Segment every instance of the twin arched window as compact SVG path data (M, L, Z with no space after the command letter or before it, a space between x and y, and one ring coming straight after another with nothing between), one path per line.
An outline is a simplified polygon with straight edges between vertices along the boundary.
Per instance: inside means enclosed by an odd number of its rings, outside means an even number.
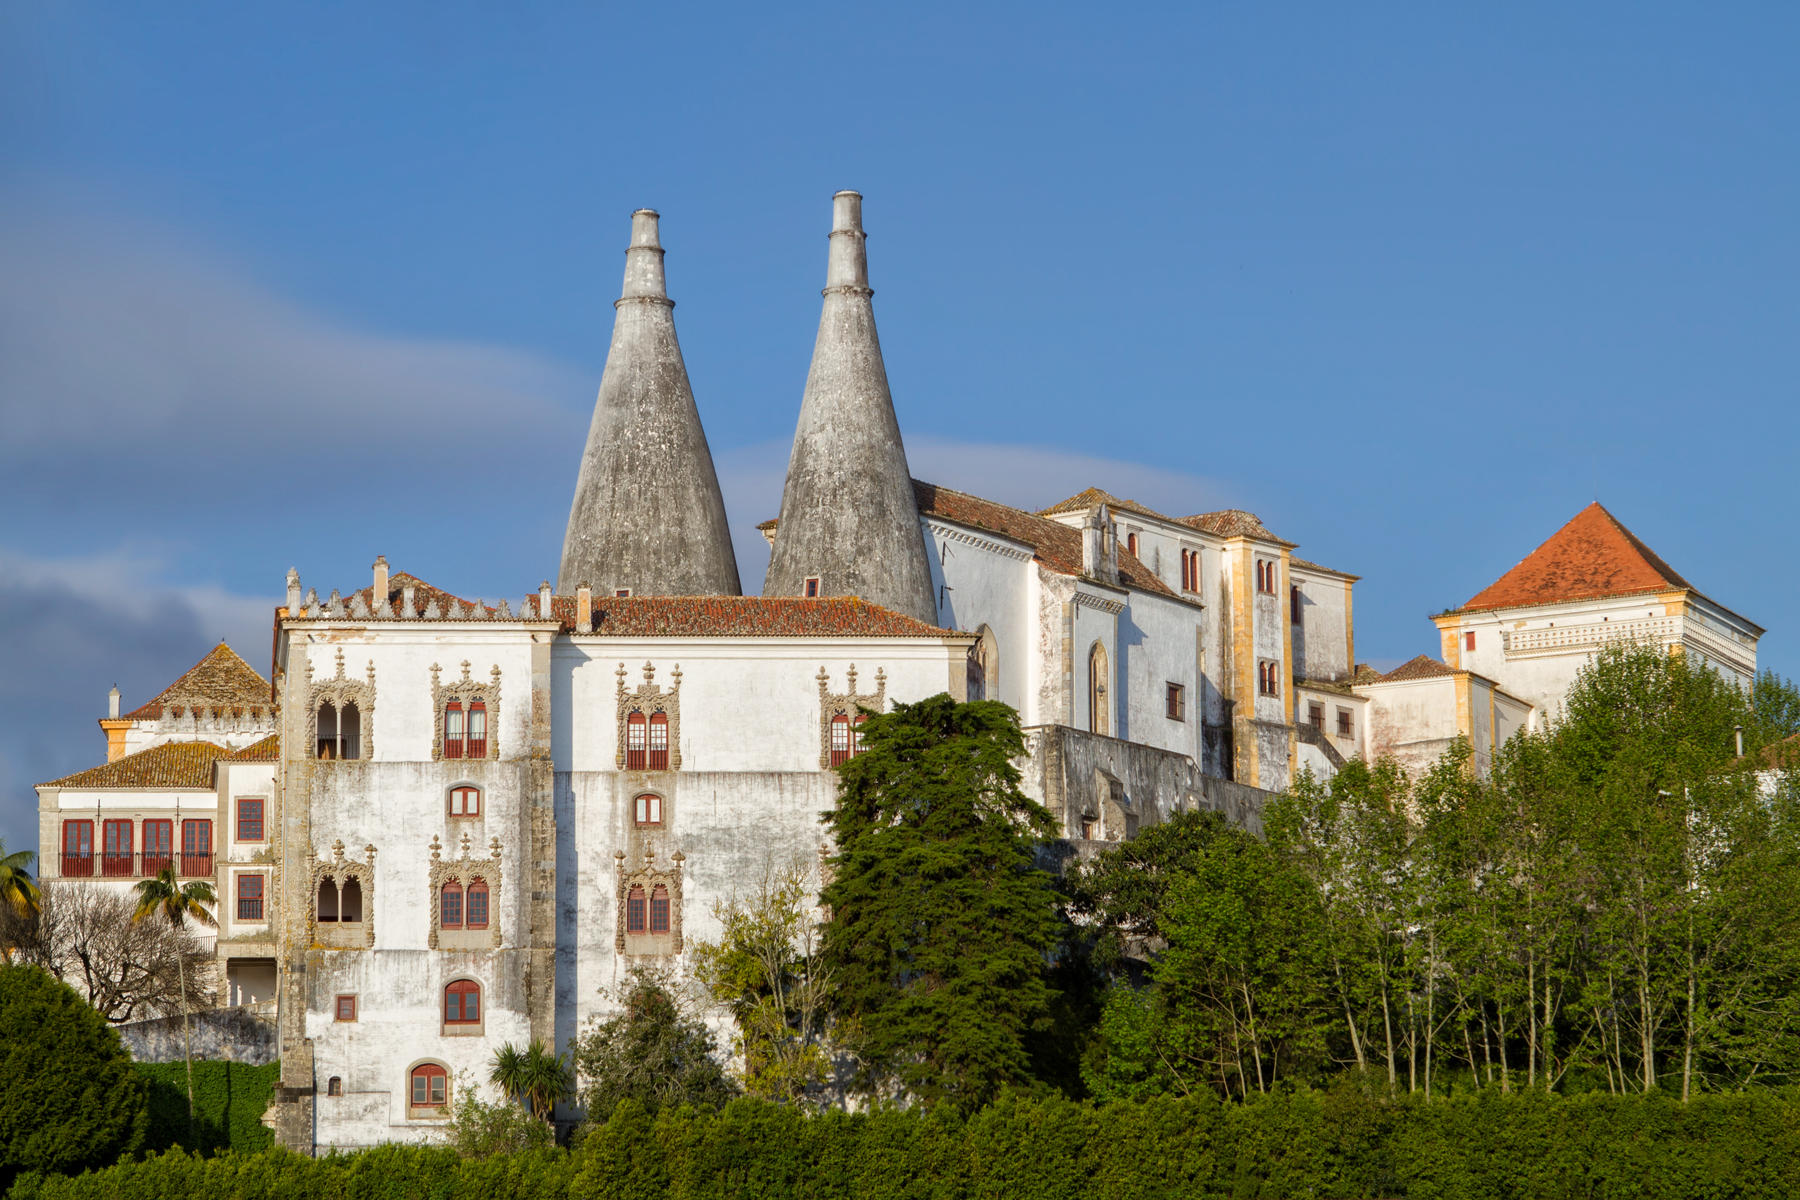
M444 714L444 734L443 757L447 759L483 759L487 757L487 711L483 701L472 701L465 706L461 701L453 700L446 704Z
M830 764L836 766L863 752L863 733L861 727L867 715L859 713L853 720L846 714L838 713L830 719Z
M315 920L319 923L358 923L364 919L362 890L360 881L353 877L344 880L341 887L335 878L327 876L320 880L315 909Z
M449 1025L462 1025L479 1024L481 1020L481 1002L480 985L472 980L458 980L449 984L444 990L444 1024Z
M341 708L331 700L321 701L317 714L316 755L319 760L360 759L361 714L356 702L345 702Z
M647 715L641 711L634 711L627 717L626 764L628 770L668 770L669 733L668 716L663 711Z
M476 877L465 887L458 881L447 881L440 890L439 929L444 930L471 929L475 930L486 929L489 925L489 887L482 878Z
M670 932L670 897L666 885L658 884L647 892L643 885L632 885L626 897L626 933L631 934L665 934Z

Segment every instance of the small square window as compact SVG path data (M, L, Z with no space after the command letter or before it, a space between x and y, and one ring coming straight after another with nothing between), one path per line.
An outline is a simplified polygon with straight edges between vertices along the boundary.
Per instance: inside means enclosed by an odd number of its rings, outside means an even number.
M1337 712L1337 731L1339 736L1346 737L1353 736L1353 718L1349 709L1339 708Z
M640 827L651 826L660 826L663 822L662 797L654 793L644 793L637 796L634 803L634 823Z
M237 894L237 920L249 922L259 922L264 920L264 886L265 876L260 873L238 875L236 880Z
M817 598L820 594L820 584L821 582L819 577L806 577L804 584L804 596L807 598Z
M237 800L237 820L236 839L241 842L260 842L264 840L264 800L260 798L245 798Z
M628 588L619 588L614 591L615 598L629 598L632 594L632 589Z
M1324 724L1324 706L1319 703L1310 703L1308 709L1308 723L1316 728L1322 728Z
M1168 719L1179 721L1185 721L1185 689L1184 685L1170 681L1166 686L1166 712Z
M357 1020L357 996L353 994L346 994L336 996L335 1019L340 1022L352 1022Z
M1474 631L1467 631L1464 635L1464 649L1467 651L1473 651L1476 647L1476 635Z
M333 1076L328 1079L327 1093L328 1097L341 1097L343 1094L343 1086L341 1077L337 1076Z

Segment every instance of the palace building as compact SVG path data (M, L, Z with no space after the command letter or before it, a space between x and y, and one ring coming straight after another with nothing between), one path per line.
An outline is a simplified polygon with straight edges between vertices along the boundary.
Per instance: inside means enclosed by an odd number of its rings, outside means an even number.
M637 964L683 968L691 943L718 933L713 907L781 865L819 865L830 850L818 817L835 800L835 766L858 754L863 713L937 694L1002 700L1018 711L1026 736L1025 789L1050 809L1075 854L1091 853L1183 809L1211 808L1255 829L1264 800L1298 778L1385 753L1422 764L1463 736L1484 756L1552 708L1582 657L1610 636L1653 636L1748 679L1761 630L1700 595L1596 505L1464 608L1437 616L1445 654L1381 675L1355 663L1352 574L1311 562L1244 510L1168 515L1094 487L1034 513L912 477L875 329L859 194L834 196L822 313L778 517L761 526L773 550L761 595L744 595L718 482L676 336L656 212L633 213L622 293L556 575L514 601L457 597L376 557L370 577L320 595L289 572L267 679L222 644L147 705L105 718L107 763L38 787L45 886L78 879L125 887L165 866L212 883L220 899L214 949L224 1001L274 1012L282 1080L271 1118L283 1143L305 1151L434 1137L460 1085L484 1086L495 1048L539 1038L561 1048Z

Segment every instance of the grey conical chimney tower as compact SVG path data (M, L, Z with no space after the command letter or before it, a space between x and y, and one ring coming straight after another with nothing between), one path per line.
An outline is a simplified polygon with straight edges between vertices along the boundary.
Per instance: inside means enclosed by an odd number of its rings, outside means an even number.
M765 586L764 596L804 596L809 578L817 578L820 596L854 595L936 626L938 622L928 558L915 497L875 327L858 192L836 193L821 321L805 389Z
M634 594L687 595L742 594L720 489L677 339L665 282L656 211L634 212L623 287L567 527L557 590L570 595L584 582L605 596L627 588Z

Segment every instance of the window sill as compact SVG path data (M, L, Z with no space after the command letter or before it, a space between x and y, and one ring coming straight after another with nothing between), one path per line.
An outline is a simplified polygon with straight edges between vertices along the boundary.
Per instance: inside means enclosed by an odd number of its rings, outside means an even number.
M441 1025L441 1036L448 1037L478 1037L485 1036L485 1021L481 1021L473 1023L445 1024Z
M498 948L498 942L495 929L472 929L461 928L442 930L437 931L437 950L485 950Z
M449 1121L451 1117L448 1105L416 1107L408 1105L407 1119L415 1121L428 1121L444 1123Z

